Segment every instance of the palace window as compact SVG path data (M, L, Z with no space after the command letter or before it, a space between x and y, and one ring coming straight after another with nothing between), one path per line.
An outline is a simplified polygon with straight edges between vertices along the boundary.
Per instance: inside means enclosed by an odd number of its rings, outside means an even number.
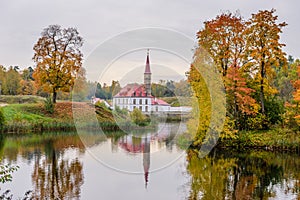
M142 106L141 106L139 108L142 112Z
M136 102L136 99L133 99L133 103L135 106Z
M146 99L145 102L145 104L148 104L148 99Z
M139 104L142 104L142 99L140 99L139 102Z
M148 106L145 106L145 111L148 112Z

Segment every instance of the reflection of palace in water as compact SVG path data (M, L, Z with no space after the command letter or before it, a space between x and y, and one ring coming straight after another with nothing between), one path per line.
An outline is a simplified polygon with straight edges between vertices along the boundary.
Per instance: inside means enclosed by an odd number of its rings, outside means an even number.
M150 158L151 153L158 151L161 149L166 148L170 150L172 149L173 140L175 135L171 133L177 133L172 131L173 127L171 129L169 126L165 126L160 129L160 130L153 133L150 132L145 134L132 134L121 137L118 141L118 146L124 150L125 152L133 154L143 154L143 164L145 184L145 187L147 187L149 179L150 159Z

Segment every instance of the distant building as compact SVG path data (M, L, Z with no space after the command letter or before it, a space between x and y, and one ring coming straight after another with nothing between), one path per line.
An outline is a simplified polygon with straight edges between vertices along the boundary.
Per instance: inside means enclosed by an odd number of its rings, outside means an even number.
M98 102L103 103L106 105L104 106L111 108L111 107L108 102L102 99L94 97L91 98L91 103L94 104L98 103Z
M149 52L148 50L147 54L145 70L144 75L144 84L140 84L134 83L128 84L117 93L113 98L113 108L117 107L117 106L122 109L124 108L130 111L132 111L136 108L140 109L141 111L145 113L156 112L168 112L170 109L170 105L164 101L155 97L151 95L151 77L152 73L151 73L149 56Z

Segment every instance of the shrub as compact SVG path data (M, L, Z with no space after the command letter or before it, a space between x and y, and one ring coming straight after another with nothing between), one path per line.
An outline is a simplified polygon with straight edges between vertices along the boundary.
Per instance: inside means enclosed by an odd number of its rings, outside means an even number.
M139 109L135 108L130 114L130 116L133 122L138 125L140 126L144 126L147 125L147 121L148 121L146 117Z
M44 100L44 107L47 112L51 114L55 113L54 112L54 106L55 106L53 102L52 101L51 97L50 96L48 97Z
M5 122L5 118L3 113L3 109L1 107L0 109L0 131L3 127Z
M3 110L4 109L0 108L0 130L4 128L3 127L5 122L4 113L3 115Z

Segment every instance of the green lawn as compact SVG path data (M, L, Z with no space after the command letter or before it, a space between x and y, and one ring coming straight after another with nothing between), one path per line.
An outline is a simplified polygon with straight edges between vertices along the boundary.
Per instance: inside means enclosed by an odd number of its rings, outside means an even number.
M11 121L17 122L26 121L35 123L36 122L43 122L41 121L48 122L53 120L53 119L49 117L45 116L45 115L41 110L41 105L39 104L9 104L11 105L4 106L3 109L5 120L8 122L13 122Z

